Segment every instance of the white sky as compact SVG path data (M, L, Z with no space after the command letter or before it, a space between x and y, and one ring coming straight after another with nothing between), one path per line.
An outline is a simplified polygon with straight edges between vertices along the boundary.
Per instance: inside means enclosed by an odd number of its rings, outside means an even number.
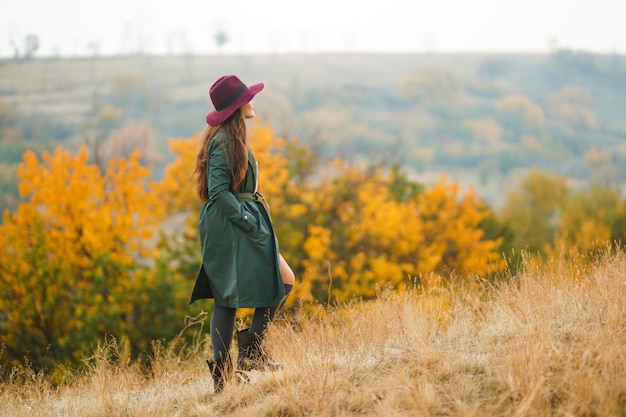
M228 41L222 49L222 53L346 52L548 52L551 46L602 53L626 53L626 0L359 0L264 0L258 1L234 0L180 0L176 1L148 0L0 0L0 56L13 56L12 40L22 50L26 34L36 34L41 44L36 56L67 55L91 55L89 44L97 44L100 55L138 52L151 53L213 53L217 51L215 33L222 30L228 35Z

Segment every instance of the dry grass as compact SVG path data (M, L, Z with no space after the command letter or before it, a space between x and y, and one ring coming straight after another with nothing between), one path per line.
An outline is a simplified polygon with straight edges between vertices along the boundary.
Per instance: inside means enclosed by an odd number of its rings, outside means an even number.
M187 359L157 349L155 372L148 378L124 356L123 350L112 343L95 353L88 372L71 376L58 388L52 387L42 376L32 375L5 382L0 386L0 416L212 416L216 415L253 416L626 416L626 253L612 250L595 259L560 259L535 268L529 262L527 271L496 287L461 285L418 288L403 294L384 292L373 302L357 303L332 311L321 311L319 315L288 317L277 322L267 341L273 358L286 364L282 372L253 375L248 385L229 384L221 395L212 394L212 383L203 361L209 352L198 352Z

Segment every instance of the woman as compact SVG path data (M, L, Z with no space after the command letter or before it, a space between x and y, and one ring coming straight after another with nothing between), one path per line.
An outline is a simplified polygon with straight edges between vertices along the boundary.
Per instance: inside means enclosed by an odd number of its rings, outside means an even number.
M237 332L239 352L236 366L241 370L263 369L272 365L264 353L261 345L267 329L275 313L290 293L294 282L294 273L280 254L266 202L258 192L258 165L248 143L246 120L255 117L253 97L265 87L262 82L248 87L235 75L227 75L218 79L211 87L209 94L215 109L206 116L207 126L202 135L194 172L196 180L196 192L204 203L197 223L202 251L202 264L192 293L191 302L204 298L212 298L216 301L210 327L213 358L207 361L213 378L215 392L221 392L233 373L230 349L237 308L256 308L250 328Z

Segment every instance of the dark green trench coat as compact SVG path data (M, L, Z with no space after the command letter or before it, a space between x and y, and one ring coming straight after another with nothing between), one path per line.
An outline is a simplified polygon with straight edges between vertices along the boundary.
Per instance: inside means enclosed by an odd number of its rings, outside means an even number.
M191 297L191 303L199 299L214 298L216 305L234 308L273 307L278 305L284 294L284 288L279 269L278 244L269 215L257 193L258 171L256 159L250 149L248 155L248 168L243 183L235 193L231 190L232 176L227 162L228 154L227 139L221 131L209 143L207 151L209 158L207 165L208 174L207 178L210 201L203 205L197 225L202 249L202 264Z

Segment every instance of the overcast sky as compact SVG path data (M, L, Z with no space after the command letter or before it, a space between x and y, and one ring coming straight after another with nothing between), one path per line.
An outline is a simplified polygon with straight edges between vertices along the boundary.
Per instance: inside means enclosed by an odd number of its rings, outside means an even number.
M240 1L188 0L169 1L153 0L0 0L0 56L13 56L12 42L23 51L25 37L30 34L38 36L40 44L37 56L61 55L66 56L89 55L97 50L100 55L123 54L139 52L160 54L189 52L200 54L218 52L215 33L222 31L228 36L221 53L347 52L548 52L553 47L604 53L626 53L626 0L359 0L282 0Z

